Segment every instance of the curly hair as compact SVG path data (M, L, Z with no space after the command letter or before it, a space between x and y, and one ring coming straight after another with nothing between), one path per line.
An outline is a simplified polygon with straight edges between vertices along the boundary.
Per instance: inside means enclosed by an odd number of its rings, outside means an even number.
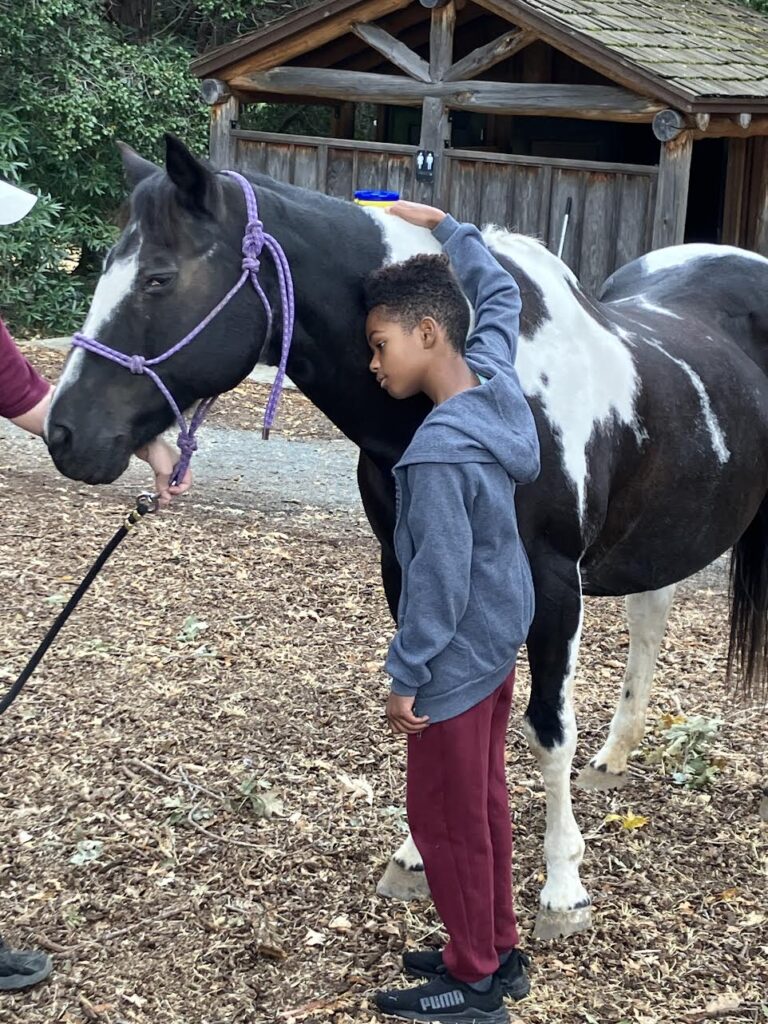
M425 316L432 317L445 331L448 341L456 351L463 354L470 323L470 315L467 302L451 270L448 258L444 255L420 254L402 262L390 264L373 272L367 277L364 287L364 299L367 314L376 307L383 307L389 316L407 330L413 330Z

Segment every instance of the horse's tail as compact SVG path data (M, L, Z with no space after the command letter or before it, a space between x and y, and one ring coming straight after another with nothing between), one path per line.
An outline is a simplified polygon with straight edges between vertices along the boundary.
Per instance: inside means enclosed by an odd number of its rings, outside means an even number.
M768 694L768 495L762 502L755 516L732 550L730 569L730 592L731 612L729 645L727 659L727 676L748 696L755 691L764 697Z

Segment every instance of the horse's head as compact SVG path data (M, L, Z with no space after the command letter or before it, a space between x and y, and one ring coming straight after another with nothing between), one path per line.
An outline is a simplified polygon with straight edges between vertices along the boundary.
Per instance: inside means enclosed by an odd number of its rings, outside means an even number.
M245 200L238 184L212 172L173 137L167 136L165 169L143 159L127 146L120 147L128 182L133 187L127 224L108 256L82 333L119 352L151 359L160 356L195 328L238 280L241 272L242 240L246 222ZM90 483L111 482L123 473L133 452L174 422L171 408L153 381L91 352L75 349L70 355L54 395L46 430L48 447L58 469L67 476ZM154 368L182 410L201 398L229 390L244 378L256 362L265 339L266 315L252 287L244 287L189 345ZM270 266L266 284L271 292L273 276Z

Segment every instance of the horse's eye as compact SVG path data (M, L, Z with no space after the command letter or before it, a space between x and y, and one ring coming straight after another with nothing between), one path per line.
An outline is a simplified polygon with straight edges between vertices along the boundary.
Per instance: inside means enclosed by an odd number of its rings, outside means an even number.
M144 285L144 289L148 292L159 292L169 285L173 280L175 275L171 273L156 273L145 276Z

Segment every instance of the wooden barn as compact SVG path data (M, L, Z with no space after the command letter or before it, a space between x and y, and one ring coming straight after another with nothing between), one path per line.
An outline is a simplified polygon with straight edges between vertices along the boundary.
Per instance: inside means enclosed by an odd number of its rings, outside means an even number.
M556 249L567 206L571 210L563 255L589 289L597 287L614 269L650 249L683 241L715 241L740 245L768 254L768 19L733 0L335 0L323 0L200 57L192 66L211 108L211 160L218 166L268 173L280 179L350 199L356 189L386 189L449 208L459 219L501 224L539 237ZM249 131L249 103L321 104L328 109L328 133L322 137Z

